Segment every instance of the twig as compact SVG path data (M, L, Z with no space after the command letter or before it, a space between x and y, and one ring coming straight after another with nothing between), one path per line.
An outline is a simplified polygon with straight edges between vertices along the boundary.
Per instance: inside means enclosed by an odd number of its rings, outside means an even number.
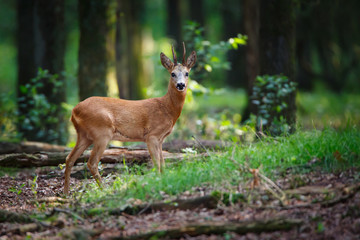
M204 145L193 135L192 138L197 142L200 147L204 149L209 156L211 158L212 158L212 154L210 154L210 153Z
M72 216L73 217L83 222L86 220L82 218L82 217L75 213L67 209L55 208L53 208L53 213L56 212L62 212Z
M257 172L257 176L258 176L267 183L263 184L263 186L265 186L268 191L272 194L278 199L280 200L283 205L283 202L286 198L286 193L279 188L275 183L264 175L259 172ZM252 169L246 164L248 163L240 164L233 158L234 154L230 160L232 160L236 165L240 165L240 170L242 170L245 168L248 172L252 173Z

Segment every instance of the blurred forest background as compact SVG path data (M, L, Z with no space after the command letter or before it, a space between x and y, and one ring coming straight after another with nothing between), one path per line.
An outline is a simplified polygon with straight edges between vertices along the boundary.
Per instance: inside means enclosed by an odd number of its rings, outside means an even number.
M170 57L172 43L181 57L181 41L185 42L188 51L197 51L198 61L190 75L191 79L185 108L173 134L169 138L190 138L193 134L203 138L239 141L248 138L247 132L268 126L276 134L296 129L330 126L340 127L360 120L360 80L360 33L358 29L360 2L356 0L280 0L276 1L246 0L195 0L154 0L150 1L130 0L53 0L12 0L0 2L0 139L8 141L17 141L23 139L73 145L75 140L68 120L72 109L79 101L93 95L138 99L161 96L166 92L169 76L160 63L159 53L163 52ZM278 132L270 122L277 122L280 128Z

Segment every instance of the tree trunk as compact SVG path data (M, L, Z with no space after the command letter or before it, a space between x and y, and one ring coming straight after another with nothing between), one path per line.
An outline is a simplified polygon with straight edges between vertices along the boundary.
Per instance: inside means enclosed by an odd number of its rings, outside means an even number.
M19 114L25 116L29 115L30 109L24 104L21 102L30 102L28 95L21 91L19 86L24 86L29 83L31 79L35 77L37 72L35 63L34 58L35 53L34 52L35 41L34 34L34 18L35 0L30 0L26 1L22 0L18 0L17 9L17 18L18 22L17 31L18 59L17 57L18 71L17 93L18 97L18 108ZM32 134L24 127L22 123L18 123L18 131L22 133L24 138L32 139Z
M289 81L295 82L295 3L291 0L269 0L267 1L261 1L260 8L260 59L260 75L273 75L282 74L288 77ZM296 109L295 100L296 92L294 92L286 99L287 107L283 113L287 123L291 126L291 131L294 130L296 118Z
M106 79L107 71L107 62L106 39L109 30L108 25L108 20L107 11L110 1L111 0L96 1L98 0L79 0L78 4L80 36L79 51L79 67L78 71L79 93L80 100L83 100L91 96L107 96L107 90Z
M167 27L168 31L167 30L168 34L169 37L174 39L177 44L181 43L182 39L181 18L181 13L180 0L167 0L167 5L168 23Z
M225 0L221 6L222 18L224 21L224 33L225 41L232 37L236 37L238 33L243 33L243 23L242 18L243 10L239 1L229 0ZM231 69L225 72L226 76L226 85L236 88L242 87L242 88L246 87L246 82L243 80L246 79L246 75L245 66L246 68L245 59L245 48L241 47L235 50L230 50L227 55L227 59L231 64Z
M66 121L62 110L61 103L65 101L65 83L62 74L64 70L65 39L64 22L64 2L60 0L49 1L41 0L18 1L18 44L19 48L18 55L18 86L29 84L32 78L36 77L37 69L40 68L48 70L50 75L57 74L58 76L56 84L47 78L39 79L44 86L37 88L37 94L43 94L49 103L54 105L56 109L51 115L46 117L56 119L58 121L49 121L45 123L41 127L46 133L40 136L36 134L41 129L28 129L23 121L18 124L19 130L26 139L40 141L64 144L67 140ZM18 93L20 115L25 116L24 119L28 117L29 112L32 110L29 104L29 95L20 90ZM62 87L56 87L57 83L62 83ZM52 132L58 134L54 137Z
M194 21L200 24L201 27L204 27L205 22L204 19L204 4L203 0L199 0L193 1L194 0L189 0L188 2L188 6L190 14L190 17L191 21ZM171 4L175 4L170 2L175 2L173 1L169 1L169 3Z
M125 8L124 0L117 0L116 23L115 49L116 59L116 75L118 86L119 93L119 97L123 99L130 99L130 92L129 73L129 69L127 55L126 49L127 51L126 25L124 11L125 11L124 6Z
M243 0L244 18L244 25L245 33L248 37L248 41L246 47L246 74L247 90L248 100L252 94L252 90L256 77L259 73L260 64L259 63L259 39L260 17L259 0ZM256 109L254 105L249 101L243 115L243 120L249 119L251 113L256 113Z
M244 15L245 19L245 31L248 36L247 55L247 66L248 96L251 96L255 80L257 75L275 75L282 74L288 77L290 81L295 82L295 11L294 1L283 0L275 1L276 0L263 1L245 0L244 5L245 11ZM287 109L282 112L284 118L291 127L290 131L294 131L296 118L295 91L286 99ZM248 109L244 115L248 118L251 113L258 115L257 108L253 103L249 102ZM274 119L275 115L269 118Z
M145 79L142 60L142 49L141 24L140 20L143 10L143 2L139 0L128 1L122 0L117 0L118 5L116 29L116 73L120 97L126 99L131 99L135 100L144 98Z

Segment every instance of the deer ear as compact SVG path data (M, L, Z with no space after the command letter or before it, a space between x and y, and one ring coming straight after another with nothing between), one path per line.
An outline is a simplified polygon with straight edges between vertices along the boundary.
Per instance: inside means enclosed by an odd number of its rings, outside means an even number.
M196 57L197 59L196 54L196 53L194 50L187 59L186 65L189 69L193 67L194 66L196 62Z
M162 65L169 71L171 71L173 69L174 65L172 61L163 53L161 51L160 57Z

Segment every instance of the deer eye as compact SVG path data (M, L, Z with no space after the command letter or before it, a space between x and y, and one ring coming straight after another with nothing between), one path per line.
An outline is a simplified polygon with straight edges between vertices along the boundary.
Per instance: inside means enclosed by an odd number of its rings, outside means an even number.
M175 73L171 73L171 76L174 77L176 76Z
M186 71L185 76L188 77L189 73L187 72Z

